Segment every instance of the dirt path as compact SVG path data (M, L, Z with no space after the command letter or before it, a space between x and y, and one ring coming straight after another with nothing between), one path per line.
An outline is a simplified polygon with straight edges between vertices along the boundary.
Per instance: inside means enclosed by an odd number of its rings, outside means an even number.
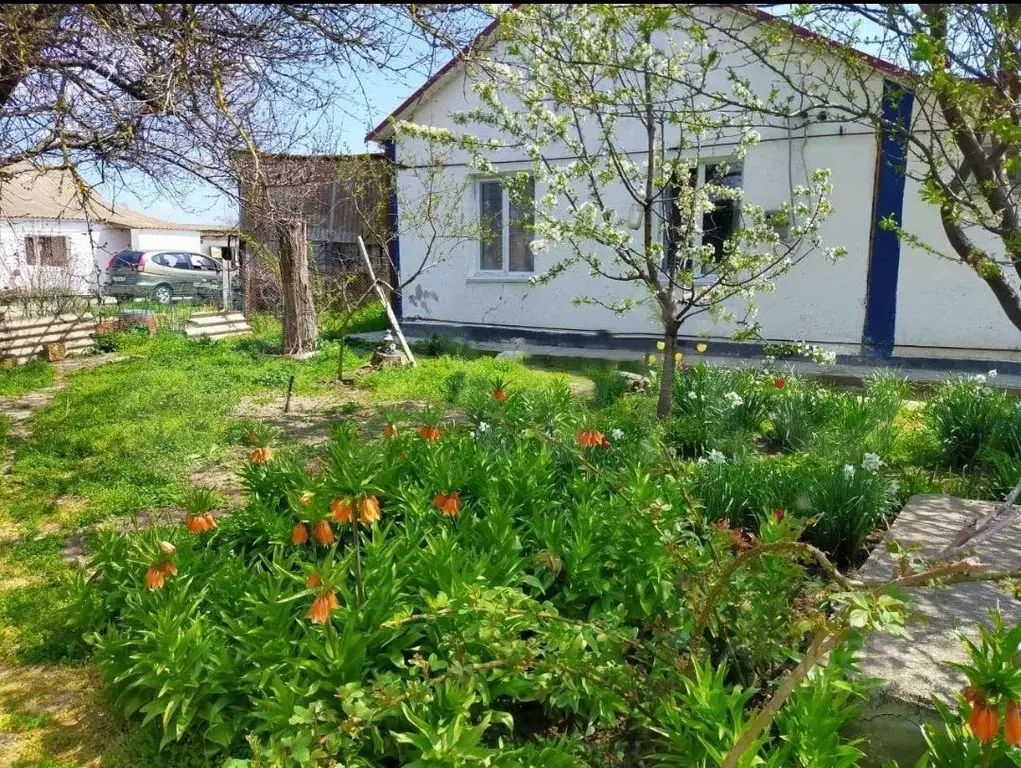
M0 766L71 765L91 768L107 763L108 758L116 756L123 739L123 724L106 707L100 697L101 682L95 668L58 665L16 665L0 664Z

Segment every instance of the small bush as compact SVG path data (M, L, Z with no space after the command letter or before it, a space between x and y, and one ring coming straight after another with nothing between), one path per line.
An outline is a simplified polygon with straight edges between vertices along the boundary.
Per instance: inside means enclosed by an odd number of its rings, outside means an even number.
M594 386L591 404L595 408L602 408L617 402L628 390L629 382L616 368L594 370L591 376Z
M782 451L802 451L819 439L820 435L832 419L837 408L837 400L826 390L813 383L796 380L788 377L786 386L783 392L775 398L770 416L771 426L770 435Z
M751 452L753 436L762 430L768 407L769 397L768 384L751 372L739 372L700 364L694 367L679 371L674 381L672 415L667 430L667 441L682 458L696 458L716 450L728 455L738 455Z
M1021 422L1016 401L1002 390L987 386L983 380L973 377L946 381L938 387L923 412L925 423L942 445L944 461L953 468L973 467L983 462L985 454L991 451L1017 452L1021 438Z
M843 564L853 563L860 555L869 536L892 508L895 500L889 481L882 474L859 465L841 464L815 459L704 462L695 476L692 491L710 521L725 519L733 526L755 529L759 516L770 509L782 508L799 517L813 519L804 536Z

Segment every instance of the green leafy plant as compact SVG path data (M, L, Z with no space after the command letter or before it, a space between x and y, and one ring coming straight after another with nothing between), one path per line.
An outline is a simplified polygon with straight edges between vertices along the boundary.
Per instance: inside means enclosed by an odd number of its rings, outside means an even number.
M988 386L984 381L973 377L949 380L939 386L924 411L925 422L943 447L944 458L952 468L974 467L988 451L1016 449L1019 437L1019 422L1018 409L1014 400L1002 390Z

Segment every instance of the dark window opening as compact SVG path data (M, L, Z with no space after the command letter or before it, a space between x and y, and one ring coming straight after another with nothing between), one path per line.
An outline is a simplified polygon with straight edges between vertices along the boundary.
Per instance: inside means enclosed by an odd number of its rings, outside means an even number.
M701 245L713 247L715 263L722 259L726 242L732 238L738 229L740 217L739 201L727 198L717 193L711 197L714 208L703 213L701 223ZM669 187L665 196L664 227L663 245L668 258L672 257L672 261L678 269L692 270L693 266L690 259L680 262L680 252L686 219L685 211L680 211L676 203L682 187L678 182ZM691 187L699 187L707 183L720 187L740 189L743 183L743 170L740 164L727 165L715 163L690 169L688 181ZM703 265L702 274L709 274L712 270L711 265Z
M62 236L25 236L25 243L26 260L28 265L35 266L61 268L67 268L69 264L68 255L67 238Z

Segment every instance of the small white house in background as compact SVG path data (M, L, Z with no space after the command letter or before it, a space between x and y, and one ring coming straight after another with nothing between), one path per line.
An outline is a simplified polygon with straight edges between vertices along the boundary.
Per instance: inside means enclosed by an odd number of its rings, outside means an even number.
M10 178L0 178L0 290L34 291L42 290L94 295L103 284L106 270L114 254L122 250L176 250L210 255L212 249L229 247L231 238L236 245L237 238L230 227L175 223L156 218L122 206L113 206L93 192L85 203L77 193L68 174L61 172L40 173L32 169L15 167Z
M847 358L970 360L1021 361L1021 334L1004 316L986 285L967 266L931 255L878 225L886 215L899 216L906 231L919 233L944 253L953 253L945 239L938 209L925 201L919 183L904 174L904 138L841 120L821 109L791 116L786 125L757 126L762 137L739 165L731 165L748 201L771 211L790 198L792 184L804 184L807 174L818 167L831 169L833 211L821 231L823 245L846 247L847 255L838 263L809 255L778 281L775 293L760 295L757 302L763 337L772 341L803 341L824 346ZM572 303L576 296L596 297L606 303L628 298L645 301L642 287L592 276L585 266L573 267L544 286L530 286L529 278L561 260L567 251L531 254L527 227L515 227L505 192L493 177L473 176L463 151L443 155L443 178L455 187L465 184L464 216L477 217L482 226L500 226L487 243L458 240L442 263L422 273L405 291L398 304L406 330L416 334L447 333L480 341L521 339L536 344L649 350L659 328L648 304L621 316L596 305ZM394 135L393 120L403 120L498 139L495 127L456 124L452 114L482 106L471 86L471 78L483 76L455 58L365 137L381 144L398 169L396 186L409 201L426 196L420 169L432 157L424 140ZM864 54L872 73L868 87L874 95L905 94L885 101L891 120L925 119L905 72ZM416 272L435 234L415 217L392 211L399 224L393 252L403 275ZM740 41L710 31L710 46L748 77L751 89L763 95L784 85L763 67L748 67ZM732 329L703 315L687 321L681 330L682 348L701 338L711 340L714 352L755 355L755 347L731 342ZM489 156L498 173L526 171L532 166L523 150L510 146ZM603 199L618 200L622 213L632 205L625 189L609 186ZM493 44L495 56L509 57L505 44L494 40L492 25L475 44ZM702 148L701 158L731 158L734 146ZM696 6L708 13L758 13L746 7ZM572 162L565 152L548 160L554 167ZM1003 250L976 233L981 245L994 253ZM635 135L635 150L644 151L645 135ZM701 178L718 159L709 159L699 171ZM535 200L546 191L536 182ZM728 82L715 84L725 92Z

